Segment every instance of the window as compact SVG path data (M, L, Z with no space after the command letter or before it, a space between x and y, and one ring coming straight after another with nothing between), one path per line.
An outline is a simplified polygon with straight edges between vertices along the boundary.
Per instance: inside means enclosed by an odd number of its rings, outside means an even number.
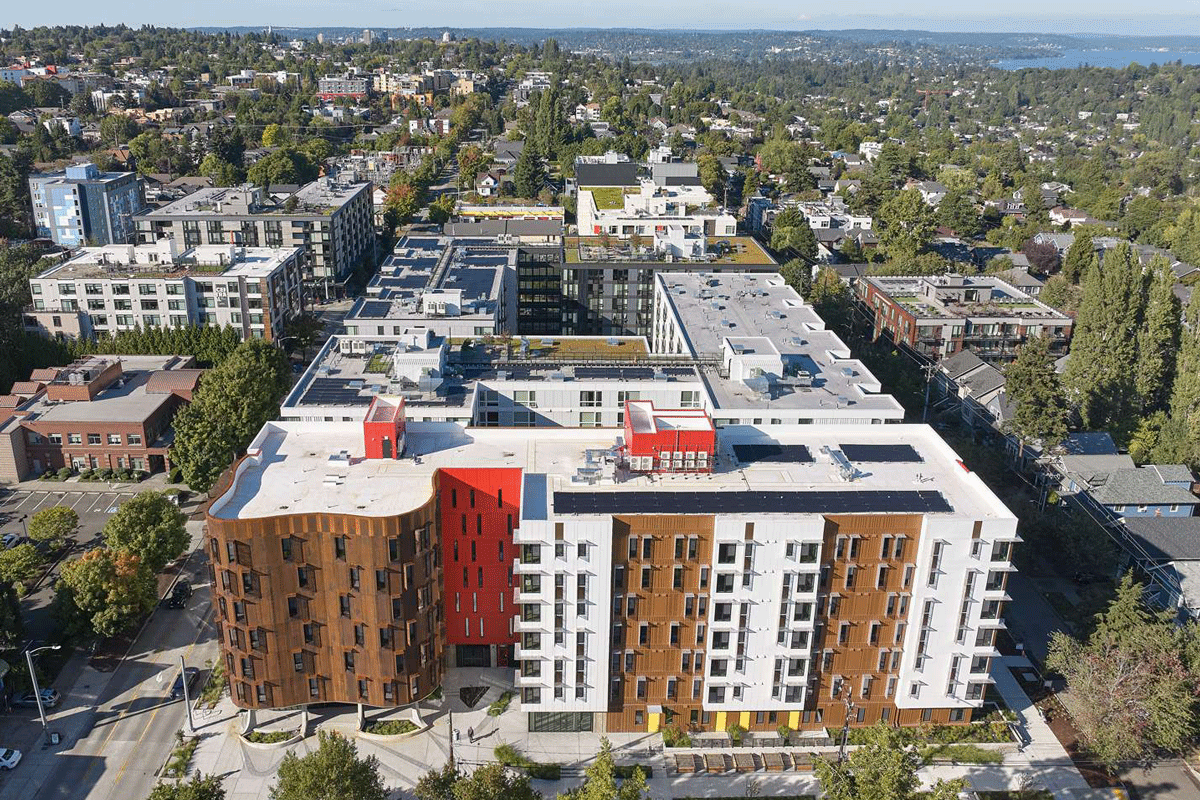
M580 412L580 420L579 427L584 428L590 427L595 428L601 427L601 412Z
M293 654L294 672L304 672L304 658L303 653L298 652Z
M681 391L680 408L700 408L700 391L691 390L689 391Z
M730 543L721 543L718 548L718 564L732 564L736 562L736 544Z
M78 433L68 433L68 444L77 445L82 444L82 435Z
M126 445L135 445L140 446L142 443L142 436L139 434L126 434Z
M97 433L88 433L87 436L88 441L88 445L97 446L101 444L101 435Z
M602 406L602 392L598 391L580 391L579 406L585 408L592 408Z

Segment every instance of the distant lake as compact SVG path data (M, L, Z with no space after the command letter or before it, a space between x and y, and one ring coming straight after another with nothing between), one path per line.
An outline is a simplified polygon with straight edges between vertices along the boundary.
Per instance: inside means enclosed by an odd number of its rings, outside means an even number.
M1099 50L1066 50L1061 57L1051 57L1028 59L1005 59L996 61L993 65L1002 69L1013 70L1028 68L1070 69L1086 64L1091 66L1123 69L1135 62L1145 67L1152 63L1161 64L1177 61L1190 65L1200 65L1200 52L1159 51L1151 50Z

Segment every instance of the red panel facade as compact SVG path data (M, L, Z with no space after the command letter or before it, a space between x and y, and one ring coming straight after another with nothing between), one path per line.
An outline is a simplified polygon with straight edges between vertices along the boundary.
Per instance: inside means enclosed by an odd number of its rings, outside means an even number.
M517 642L510 623L516 611L512 601L513 573L516 551L513 541L513 529L519 518L522 471L518 468L460 468L440 470L438 483L442 533L445 617L448 643L452 645L508 645Z
M402 398L398 403L387 402L375 397L364 420L364 445L366 459L398 459L403 452L405 428L404 405Z

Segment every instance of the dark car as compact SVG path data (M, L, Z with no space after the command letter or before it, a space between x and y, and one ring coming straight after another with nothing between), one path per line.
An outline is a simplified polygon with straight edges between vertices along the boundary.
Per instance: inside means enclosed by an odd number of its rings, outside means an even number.
M190 582L185 579L181 579L175 585L170 595L165 602L165 605L170 608L184 608L192 595L193 591Z
M1083 585L1106 582L1108 580L1105 576L1092 573L1082 572L1077 572L1073 574L1073 579L1076 584Z
M177 676L172 686L169 699L174 700L183 697L184 693L184 686L183 682L186 675L188 689L191 690L200 672L199 668L189 667L184 670L184 673Z

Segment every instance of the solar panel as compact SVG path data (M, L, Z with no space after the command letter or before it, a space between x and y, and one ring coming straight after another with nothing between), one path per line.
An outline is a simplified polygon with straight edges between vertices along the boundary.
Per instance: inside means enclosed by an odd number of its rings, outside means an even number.
M841 444L840 448L847 458L856 462L897 463L903 463L908 462L919 463L924 460L911 445L879 444Z
M614 514L810 513L815 514L888 513L926 513L949 512L954 510L941 493L936 491L896 490L866 490L860 491L827 490L821 491L770 492L766 491L702 492L670 491L608 492L554 492L554 509L556 513L601 515Z
M813 459L810 452L805 445L751 444L734 444L733 448L734 454L740 463L768 462L777 463L811 463Z
M334 378L314 378L304 396L304 403L315 405L368 405L373 399L369 396L360 396L359 389L351 388L346 380Z

